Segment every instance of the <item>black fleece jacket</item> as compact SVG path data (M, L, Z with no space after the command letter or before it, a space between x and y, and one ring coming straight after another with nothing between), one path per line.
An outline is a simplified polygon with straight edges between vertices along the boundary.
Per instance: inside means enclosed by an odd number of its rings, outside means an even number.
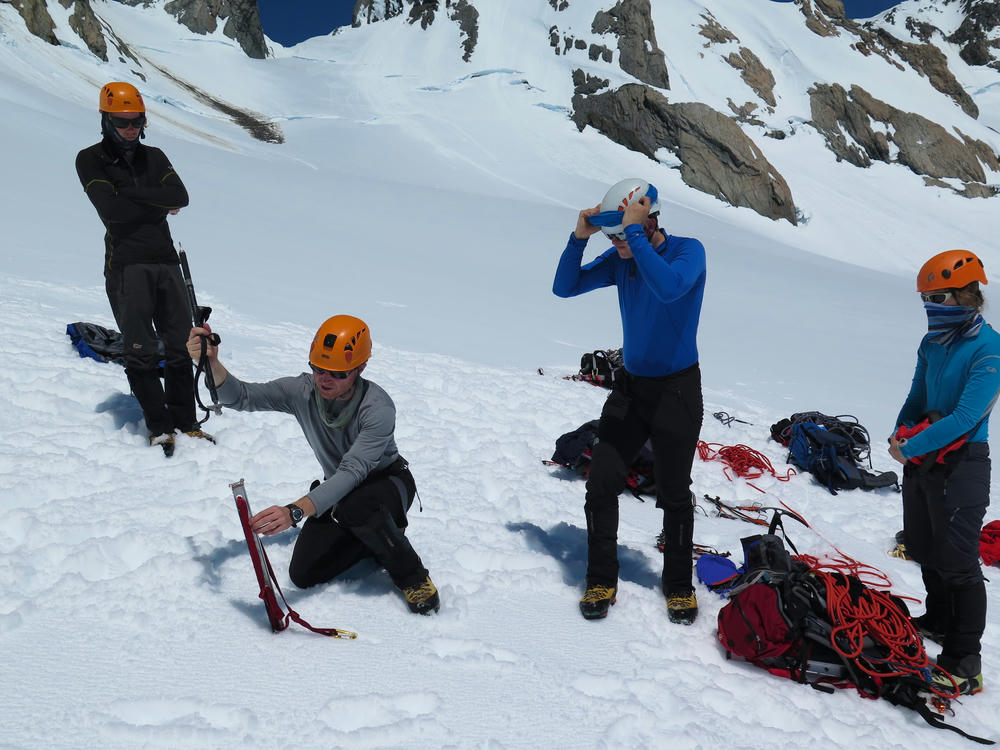
M105 243L105 271L132 263L179 263L166 219L169 211L187 206L189 201L187 190L161 149L138 144L131 159L126 158L115 145L107 139L80 151L76 159L76 169L87 196L93 204L106 228Z

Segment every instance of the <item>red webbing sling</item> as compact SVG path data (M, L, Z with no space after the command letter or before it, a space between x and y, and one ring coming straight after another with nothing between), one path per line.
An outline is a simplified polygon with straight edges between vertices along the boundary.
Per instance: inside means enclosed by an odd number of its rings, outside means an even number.
M335 628L320 628L314 627L300 617L288 604L279 586L268 558L259 537L250 527L250 509L246 496L244 480L230 484L255 572L260 589L259 598L263 599L272 631L279 632L287 628L290 620L315 633L336 638L353 639L357 637L356 633ZM287 609L287 614L277 600L275 590Z

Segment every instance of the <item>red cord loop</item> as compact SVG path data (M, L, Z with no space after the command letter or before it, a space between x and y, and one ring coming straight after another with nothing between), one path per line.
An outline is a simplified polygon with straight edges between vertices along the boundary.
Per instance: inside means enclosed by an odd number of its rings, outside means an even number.
M788 481L796 471L791 466L783 476L777 474L770 460L763 454L745 445L726 446L718 443L708 443L700 440L697 445L698 454L702 461L718 460L725 464L724 472L731 482L730 469L739 477L747 479L755 479L768 474L780 481Z

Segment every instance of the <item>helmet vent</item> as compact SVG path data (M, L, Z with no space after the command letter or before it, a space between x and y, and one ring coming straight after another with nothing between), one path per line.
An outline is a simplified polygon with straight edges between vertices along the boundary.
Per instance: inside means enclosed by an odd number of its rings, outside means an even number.
M324 337L323 344L323 348L333 348L336 342L337 338L336 334L329 333Z

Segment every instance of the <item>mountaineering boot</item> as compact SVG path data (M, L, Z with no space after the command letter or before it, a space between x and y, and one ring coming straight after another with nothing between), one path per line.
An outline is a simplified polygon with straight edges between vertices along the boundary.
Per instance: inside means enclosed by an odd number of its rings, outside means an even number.
M149 438L149 442L150 446L160 446L165 456L170 458L174 453L175 441L173 433L162 433L164 434L152 435Z
M907 550L906 545L905 532L901 530L895 534L895 546L887 553L892 557L905 560L911 560L913 559Z
M216 442L214 436L205 432L196 426L195 429L184 431L184 434L193 438L203 439L215 444Z
M440 600L438 591L428 575L423 581L415 585L403 588L401 590L412 613L428 615L432 612L438 612L440 608Z
M691 564L693 545L694 508L697 502L693 493L689 492L683 501L670 503L663 510L663 536L664 546L663 569L661 580L661 589L666 598L669 621L674 623L688 625L694 622L698 613L697 601L691 582L692 577Z
M611 605L616 604L616 586L588 585L587 589L580 601L581 614L587 619L600 619L605 618Z
M685 592L680 592L666 595L667 603L668 617L671 622L686 625L692 625L696 618L698 613L698 607L695 592L692 590Z
M943 644L945 636L943 628L929 617L929 614L925 613L926 614L911 618L911 622L915 628L919 631L923 638L933 641L939 644Z
M976 654L969 655L960 659L956 659L942 654L937 661L938 666L949 673L955 682L954 687L948 676L939 671L934 671L932 680L935 687L945 692L951 692L957 686L959 693L965 695L971 695L981 692L984 686L981 664L981 657Z
M387 509L381 508L371 515L365 523L359 526L349 526L350 530L372 553L381 566L385 568L393 582L402 592L411 611L422 614L438 611L440 606L439 595L419 557Z

